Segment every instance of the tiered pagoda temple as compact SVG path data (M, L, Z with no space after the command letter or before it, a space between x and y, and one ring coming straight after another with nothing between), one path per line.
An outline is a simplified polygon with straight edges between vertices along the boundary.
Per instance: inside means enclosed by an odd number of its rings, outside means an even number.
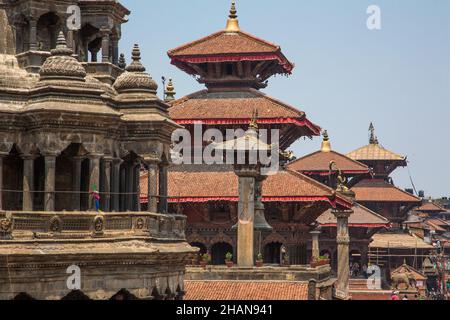
M205 84L206 89L171 102L169 114L173 120L194 134L194 125L201 123L204 130L215 128L224 132L228 129L246 129L256 111L260 129L280 129L280 149L284 151L294 142L303 136L316 136L320 134L320 128L309 120L304 112L261 92L268 84L268 79L276 74L289 75L295 66L284 55L279 46L258 38L241 30L233 3L225 29L167 52L173 64ZM169 207L188 216L187 234L188 241L205 252L211 252L213 264L224 264L226 252L236 253L236 231L232 228L237 220L238 180L231 166L224 165L186 164L169 168ZM256 253L261 252L266 263L280 263L282 245L286 248L290 264L307 265L311 256L311 247L309 233L311 226L320 215L331 207L347 208L351 205L348 199L337 194L330 188L301 173L284 169L269 177L263 183L262 200L265 207L265 216L273 230L263 230L258 240ZM145 183L141 183L141 189L145 190Z
M348 180L348 185L351 186L356 184L363 179L370 179L372 175L370 168L364 164L333 150L327 131L324 131L322 145L320 150L300 158L288 164L288 168L309 176L320 182L331 186L335 188L337 181L336 177L338 172ZM358 262L361 266L368 263L369 244L372 240L372 236L381 230L391 227L388 219L356 202L352 209L354 212L349 218L350 244L350 262ZM316 221L320 231L319 240L321 256L328 256L333 267L337 268L336 223L336 219L330 210L322 214Z
M131 64L124 69L114 65L116 46L102 38L104 62L98 64L100 70L106 65L110 70L109 79L116 79L112 85L95 78L81 56L74 54L74 43L90 44L82 39L83 31L78 32L79 39L65 28L67 5L80 4L84 28L91 29L90 23L121 22L127 10L116 1L12 1L0 0L0 299L26 298L45 299L183 299L185 265L194 250L185 240L186 217L167 213L167 168L169 164L171 135L178 125L169 118L167 105L156 96L157 85L141 63L139 46L134 46ZM148 176L151 206L148 211L141 211L139 200L139 174L142 166L154 173ZM22 60L29 56L33 67Z

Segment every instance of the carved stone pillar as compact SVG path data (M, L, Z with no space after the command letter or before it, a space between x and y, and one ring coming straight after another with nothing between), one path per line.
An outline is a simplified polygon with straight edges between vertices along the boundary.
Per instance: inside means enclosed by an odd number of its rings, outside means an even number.
M138 212L142 211L141 210L140 197L141 199L140 184L140 175L141 163L137 162L134 167L134 189L136 194L133 198L133 209Z
M148 161L150 162L147 162L148 166L148 195L147 193L148 199L148 211L154 213L158 212L158 196L157 198L158 190L158 174L159 174L157 162L152 161Z
M112 211L119 212L120 210L120 167L123 161L123 160L119 159L115 159L112 164Z
M101 155L88 155L89 163L89 190L92 192L94 188L98 191L99 191L100 178L100 161ZM91 211L96 211L94 198L90 194L89 209Z
M112 62L115 66L116 65L118 64L119 54L119 39L115 38L114 38L111 40L112 44Z
M45 163L45 186L44 207L44 211L55 211L55 181L56 159L56 154L48 154L44 155Z
M351 210L333 210L332 212L335 216L337 220L337 237L336 235L338 262L337 260L338 268L338 280L336 286L336 296L341 299L349 299L349 274L350 270L349 265L349 246L350 240L348 226L348 218L354 212Z
M164 214L168 213L168 165L164 164L160 164L159 169L159 213L164 213Z
M130 162L126 168L126 181L125 210L128 211L133 211L134 195L133 184L134 186L134 170L135 164Z
M320 256L319 239L321 232L316 230L315 231L311 231L310 233L312 237L312 258L313 260L317 260Z
M74 157L73 159L72 157L73 169L73 175L72 188L73 192L72 197L72 206L74 211L80 211L81 207L81 166L84 159L83 157Z
M36 51L38 50L37 39L37 25L38 21L35 19L31 19L29 22L29 50L32 51Z
M4 210L3 209L3 160L6 155L7 157L7 154L0 154L0 211Z
M102 62L110 62L110 35L111 31L108 29L102 29L104 28L101 29L102 35Z
M102 199L101 197L103 211L108 212L112 211L111 210L111 185L112 179L111 181L112 173L112 165L113 159L111 158L105 158L103 161L103 170L102 175L103 173L102 186Z
M255 198L255 179L258 175L257 171L245 169L241 170L235 168L235 173L239 176L239 185L238 219L237 251L237 263L239 267L253 267L254 263L254 232Z
M34 172L34 165L35 155L22 155L23 161L23 211L33 211L33 206Z

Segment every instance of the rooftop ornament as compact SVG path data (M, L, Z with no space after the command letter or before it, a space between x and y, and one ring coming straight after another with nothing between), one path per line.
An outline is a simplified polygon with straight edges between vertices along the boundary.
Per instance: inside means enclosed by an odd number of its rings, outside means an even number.
M321 148L322 153L323 152L330 152L331 150L331 145L327 130L324 130L323 133L323 140Z
M231 5L231 7L228 21L227 22L226 29L224 29L228 32L239 32L240 30L236 7L234 0Z
M370 135L370 139L369 140L370 144L378 145L379 143L378 139L375 134L375 128L372 122L371 121L369 128Z

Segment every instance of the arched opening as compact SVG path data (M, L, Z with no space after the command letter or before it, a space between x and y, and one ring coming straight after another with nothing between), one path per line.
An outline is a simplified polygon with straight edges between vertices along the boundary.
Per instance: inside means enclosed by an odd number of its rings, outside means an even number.
M202 244L204 243L196 242L192 242L190 245L193 247L199 248L201 250L197 253L200 255L207 253L207 249L206 245Z
M120 301L137 300L138 300L138 298L125 289L122 289L115 294L115 295L110 298L110 300Z
M36 300L28 294L23 292L21 293L20 293L16 296L12 299L14 300L21 301L27 301Z
M40 17L37 24L37 39L38 49L42 51L49 51L56 47L56 42L59 31L61 31L61 21L57 14L53 12L48 12Z
M90 24L85 24L81 29L80 35L81 37L81 44L77 51L83 62L98 62L98 53L101 48L101 41L100 30Z
M28 51L29 49L29 41L30 43L29 32L30 28L29 23L25 16L22 14L18 14L14 19L14 27L16 43L16 52L17 54Z
M264 248L264 263L269 264L280 264L281 262L281 251L282 243L278 242L273 242L266 244Z
M3 176L2 197L3 210L18 211L22 210L22 204L23 196L22 198L23 182L23 161L21 157L20 158L20 153L16 145L14 145L11 150L9 154L3 159Z
M131 211L140 211L140 182L141 160L134 152L130 152L127 156L123 158L123 161L120 167L120 209L122 212Z
M81 291L79 290L73 290L60 300L76 300L81 301L86 300L90 300L90 298Z
M229 252L233 254L233 247L229 244L224 242L220 242L213 245L211 249L211 263L214 265L225 265L226 254Z

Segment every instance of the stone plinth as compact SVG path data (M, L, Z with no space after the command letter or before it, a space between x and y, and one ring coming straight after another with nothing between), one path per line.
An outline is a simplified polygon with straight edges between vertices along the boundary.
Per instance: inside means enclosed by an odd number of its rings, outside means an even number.
M46 59L50 56L51 56L50 52L42 51L28 51L17 55L18 62L20 67L26 70L30 73L39 73L40 70Z
M118 77L122 74L124 70L111 63L107 62L91 62L87 63L83 63L83 65L87 73L87 74L108 85L112 85Z

